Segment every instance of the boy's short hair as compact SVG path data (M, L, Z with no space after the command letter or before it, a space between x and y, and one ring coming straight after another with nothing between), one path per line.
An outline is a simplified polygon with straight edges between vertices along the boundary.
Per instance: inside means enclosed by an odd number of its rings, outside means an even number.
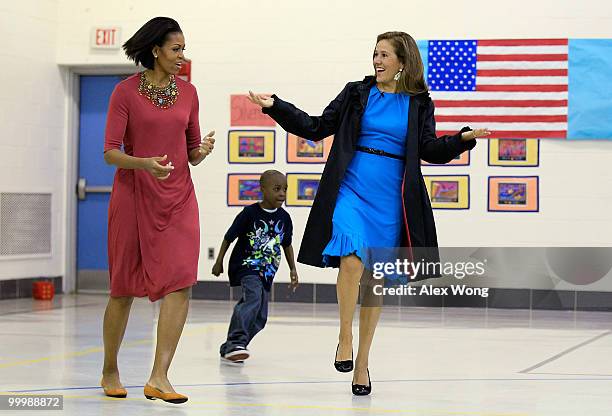
M260 187L262 187L273 177L279 175L284 177L285 175L282 173L276 170L265 170L260 177Z

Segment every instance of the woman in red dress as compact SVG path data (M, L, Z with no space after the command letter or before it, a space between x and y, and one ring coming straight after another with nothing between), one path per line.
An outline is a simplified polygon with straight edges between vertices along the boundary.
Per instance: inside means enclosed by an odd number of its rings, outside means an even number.
M187 401L187 397L176 393L166 376L188 313L190 287L196 283L199 251L199 222L198 207L188 164L198 165L214 148L213 132L201 140L198 117L198 99L195 87L176 76L185 60L183 53L185 42L180 26L171 18L157 17L145 24L123 46L127 56L148 69L119 83L111 96L105 135L104 158L107 163L117 166L109 208L108 245L111 294L104 318L104 364L101 384L106 394L113 397L126 397L127 392L121 384L117 363L117 356L127 323L133 298L148 296L151 301L162 299L157 329L157 343L153 368L144 392L147 398L179 403Z

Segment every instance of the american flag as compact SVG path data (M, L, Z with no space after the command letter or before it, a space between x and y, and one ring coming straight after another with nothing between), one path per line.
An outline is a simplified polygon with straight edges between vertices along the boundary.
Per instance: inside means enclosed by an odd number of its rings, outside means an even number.
M436 108L437 135L454 134L465 125L490 128L493 138L566 138L568 121L568 39L514 39L505 40L430 40L428 46L428 82Z

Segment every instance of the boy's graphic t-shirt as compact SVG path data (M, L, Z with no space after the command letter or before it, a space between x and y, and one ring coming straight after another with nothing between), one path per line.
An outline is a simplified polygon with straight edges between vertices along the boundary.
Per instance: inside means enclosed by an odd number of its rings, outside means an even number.
M274 276L278 269L281 259L281 247L287 247L291 245L293 231L291 218L283 208L279 208L272 212L268 212L261 207L258 202L246 207L240 212L227 232L224 239L230 243L239 238L231 254L229 263L228 274L231 286L238 286L242 277L246 275L257 275L261 277L265 289L270 290Z

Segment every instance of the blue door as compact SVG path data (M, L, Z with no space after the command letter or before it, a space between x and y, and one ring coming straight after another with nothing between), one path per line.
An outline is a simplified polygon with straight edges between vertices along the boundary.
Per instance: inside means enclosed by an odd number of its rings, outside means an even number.
M81 76L80 81L79 157L79 178L77 194L78 199L77 242L77 290L108 290L107 228L109 199L115 168L105 163L103 157L104 133L109 100L115 85L126 76Z

